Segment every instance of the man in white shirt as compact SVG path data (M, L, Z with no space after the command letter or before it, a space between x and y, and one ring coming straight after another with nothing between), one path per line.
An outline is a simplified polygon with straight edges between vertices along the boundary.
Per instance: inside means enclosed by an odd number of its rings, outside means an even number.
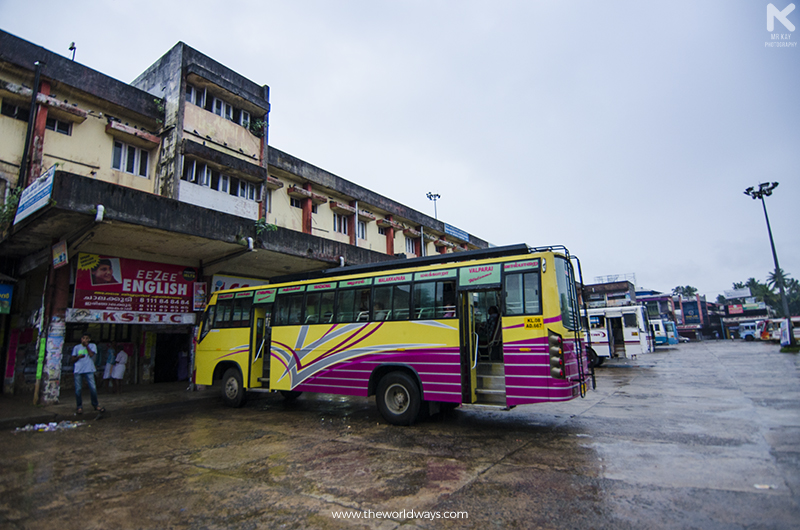
M81 338L81 342L74 347L72 351L72 358L74 362L74 368L73 372L74 376L75 390L77 406L76 413L83 414L81 393L83 384L83 380L86 380L90 390L91 402L95 410L99 412L105 412L105 409L99 405L97 395L95 376L95 367L94 358L97 354L97 348L95 344L91 342L91 338L88 334L84 334Z

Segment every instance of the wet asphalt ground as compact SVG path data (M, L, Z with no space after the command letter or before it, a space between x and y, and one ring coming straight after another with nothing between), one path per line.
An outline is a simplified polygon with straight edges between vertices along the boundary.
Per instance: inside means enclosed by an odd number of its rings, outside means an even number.
M0 431L0 528L131 529L482 528L562 528L791 529L800 527L800 356L780 353L775 344L711 341L664 348L635 360L608 362L597 370L597 389L584 398L561 404L528 405L509 411L462 408L411 427L390 427L377 414L373 399L308 394L289 404L278 395L255 395L243 409L225 409L218 399L194 401L183 407L84 419L84 426L53 432Z

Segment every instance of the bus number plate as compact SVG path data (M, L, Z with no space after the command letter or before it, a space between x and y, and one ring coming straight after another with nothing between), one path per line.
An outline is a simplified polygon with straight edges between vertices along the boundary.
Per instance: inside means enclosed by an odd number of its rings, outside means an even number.
M543 317L525 317L525 329L543 329Z

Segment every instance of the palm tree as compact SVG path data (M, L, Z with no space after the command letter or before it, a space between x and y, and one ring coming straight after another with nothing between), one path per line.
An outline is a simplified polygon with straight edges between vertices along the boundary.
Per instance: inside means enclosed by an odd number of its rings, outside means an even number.
M767 279L767 283L772 289L777 288L782 284L786 287L787 283L790 278L781 268L778 268L769 274Z

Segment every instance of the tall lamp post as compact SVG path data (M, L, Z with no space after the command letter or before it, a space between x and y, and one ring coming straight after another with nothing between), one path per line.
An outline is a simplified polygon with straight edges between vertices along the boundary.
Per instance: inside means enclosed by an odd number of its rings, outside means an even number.
M775 278L778 285L781 297L784 315L787 319L790 344L795 345L793 333L791 316L789 312L788 301L785 292L783 275L779 265L766 207L764 197L772 195L772 191L780 184L777 182L759 184L757 189L754 187L748 187L743 193L755 199L760 199L762 203L768 230L769 237L775 266Z
M438 219L438 214L436 206L436 201L441 197L440 194L436 193L428 192L426 195L428 199L433 201L434 203L435 215L435 219L439 220Z

